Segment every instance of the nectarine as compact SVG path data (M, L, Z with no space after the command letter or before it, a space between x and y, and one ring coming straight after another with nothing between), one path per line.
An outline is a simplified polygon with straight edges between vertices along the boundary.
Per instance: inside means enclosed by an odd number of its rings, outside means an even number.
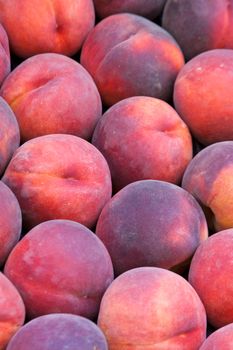
M99 151L92 145L88 142L76 136L56 134L38 137L28 141L18 148L10 162L3 176L2 181L10 187L15 194L18 200L22 210L24 227L28 229L44 221L52 219L67 219L76 221L81 223L88 227L94 226L102 209L105 204L111 197L112 188L109 168L105 159Z
M111 256L116 275L135 267L146 266L155 266L173 270L179 272L183 272L190 262L190 260L199 244L208 237L208 233L207 226L204 214L195 199L187 192L175 185L166 182L153 180L142 180L130 184L117 193L111 200L107 202L100 215L97 223L96 232L97 236L103 241Z
M106 339L100 329L92 322L86 318L70 314L52 314L39 317L29 322L17 332L8 345L6 350L43 350L55 350L108 350Z
M10 45L15 54L24 58L32 56L39 53L52 52L61 53L67 55L73 55L80 49L82 44L88 33L94 27L95 16L93 2L92 0L6 0L0 0L0 21L5 28L9 37Z
M85 139L90 139L97 121L101 115L102 111L102 106L99 93L93 80L87 71L78 63L74 60L63 55L48 53L34 56L26 60L15 68L8 76L5 80L0 91L1 96L6 100L14 112L19 124L22 143L23 142L42 135L59 133L76 135Z
M187 63L180 71L175 82L174 89L174 101L175 109L188 126L195 138L204 145L208 145L217 142L222 141L233 140L233 106L232 102L233 86L233 50L227 49L218 49L205 52L195 57Z
M185 124L173 108L164 101L149 97L132 97L121 101L110 108L100 119L93 134L92 143L99 149L106 159L110 168L114 191L117 191L128 184L137 180L150 179L161 180L179 184L185 169L192 158L192 142L190 132Z
M19 291L24 301L28 318L32 318L51 313L70 313L80 315L94 320L98 316L99 305L103 294L113 279L113 269L111 260L108 251L98 237L81 224L67 220L52 220L43 223L35 227L23 237L11 252L5 265L4 271L5 275L9 278Z
M165 100L170 100L172 96L173 86L176 77L179 71L184 64L184 58L181 50L174 38L166 31L148 19L133 14L123 13L110 16L104 19L100 22L92 29L84 43L81 53L81 64L87 69L94 79L98 88L104 104L110 106L123 99L134 96L149 96L159 98Z
M98 324L107 338L109 350L123 350L140 349L147 350L151 349L156 350L168 349L181 350L198 350L206 336L206 315L205 310L197 294L190 284L182 277L170 271L158 268L148 267L143 267L130 270L126 272L114 280L105 293L101 302L100 310L98 318Z

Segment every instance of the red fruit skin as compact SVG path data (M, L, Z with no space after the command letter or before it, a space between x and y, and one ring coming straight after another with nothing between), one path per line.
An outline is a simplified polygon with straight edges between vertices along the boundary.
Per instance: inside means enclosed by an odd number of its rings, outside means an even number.
M233 227L232 213L232 204L233 198L231 189L233 185L232 171L233 169L233 141L225 141L216 143L204 148L190 162L185 171L182 181L182 187L193 195L201 205L205 212L209 228L214 232L226 229Z
M205 307L209 323L216 328L219 328L227 325L233 322L232 309L233 311L233 304L231 296L233 289L232 279L228 277L231 276L233 269L233 255L232 251L233 241L233 229L227 229L219 232L211 236L199 246L192 260L189 272L189 281L200 297Z
M136 14L147 18L152 20L160 15L167 0L148 0L144 3L139 0L130 0L126 1L122 0L93 0L95 7L96 12L99 18L104 18L111 15L124 12Z
M154 266L175 271L181 273L189 266L192 257L199 244L208 237L208 232L207 225L204 214L195 199L187 192L175 185L165 182L153 180L141 180L133 183L125 187L115 195L112 198L104 207L99 217L96 228L96 234L103 241L109 252L113 263L115 274L118 275L130 269L145 266Z
M8 345L6 350L31 350L32 348L35 350L41 350L41 344L43 344L43 349L46 350L62 349L69 348L69 350L74 350L78 349L87 350L107 350L108 348L106 340L100 329L92 322L86 318L70 314L51 314L49 315L41 316L29 322L17 332Z
M115 279L106 292L103 297L98 318L98 324L107 338L109 350L131 350L150 349L157 350L170 349L183 350L187 349L192 350L198 350L206 336L206 316L204 307L195 291L185 279L173 272L158 268L150 267L143 267L130 270Z
M7 32L12 50L18 56L25 58L41 53L50 52L59 53L70 56L74 55L81 47L85 39L89 32L94 26L95 18L94 8L92 0L46 0L42 1L38 0L7 0L9 1L0 0L0 20Z
M92 319L97 318L100 302L103 294L113 279L113 269L111 260L109 254L101 241L87 228L80 224L69 220L52 220L43 223L35 227L29 232L24 237L15 247L11 252L5 265L4 272L8 278L12 281L19 291L24 301L26 307L27 315L29 319L43 315L53 313L72 313Z
M233 87L233 50L227 49L218 49L205 52L195 57L187 63L180 71L176 79L174 86L174 105L177 112L187 125L193 135L201 144L206 145L222 141L231 141L233 138L233 108L231 102Z
M171 100L174 82L179 71L184 64L184 58L181 50L173 37L159 26L143 17L127 13L123 13L110 16L100 21L89 34L82 48L80 62L89 72L92 76L98 88L104 104L110 106L126 98L134 96L149 96L167 100Z
M233 324L229 324L229 325L222 327L216 331L213 332L204 342L200 348L200 350L209 350L218 349L227 350L231 350L233 345Z
M0 23L0 45L1 43L0 50L0 86L4 80L9 73L10 73L11 67L11 60L9 46L9 42L7 34L3 26Z
M1 243L0 248L0 266L4 266L3 265L9 254L20 238L21 231L22 227L22 215L20 207L18 202L15 196L11 190L0 180L0 199L1 197L0 204L0 239Z
M185 169L192 158L192 141L190 133L187 127L172 107L165 102L161 100L149 97L132 97L119 102L107 110L107 111L100 119L95 129L92 139L92 143L99 149L106 159L110 168L112 179L114 192L118 191L125 186L135 181L146 179L151 179L167 181L172 183L179 184Z
M57 134L35 138L25 143L17 150L8 166L2 179L4 183L8 185L16 195L22 210L24 227L28 229L44 221L55 219L66 219L76 221L90 228L94 226L102 209L105 204L111 197L112 189L110 172L106 161L102 155L95 147L85 140L72 135Z
M0 349L5 350L6 346L12 337L17 331L24 323L25 317L25 307L21 297L15 286L11 283L9 279L0 272L0 330L1 328L0 335Z
M13 155L13 154L19 146L20 142L20 133L18 124L15 116L13 112L9 106L4 99L0 96L0 122L1 126L0 131L0 175L2 175L5 169Z
M214 2L210 0L178 0L168 0L164 8L162 19L162 26L173 35L181 47L186 59L189 60L201 53L210 50L220 48L233 48L232 22L233 14L232 0L215 0Z
M88 140L92 135L95 126L102 113L102 106L100 96L93 80L89 74L79 63L72 59L63 55L52 53L46 53L33 56L24 61L13 70L5 80L0 91L1 96L6 100L14 112L19 124L22 143L30 139L40 136L50 134L72 134Z

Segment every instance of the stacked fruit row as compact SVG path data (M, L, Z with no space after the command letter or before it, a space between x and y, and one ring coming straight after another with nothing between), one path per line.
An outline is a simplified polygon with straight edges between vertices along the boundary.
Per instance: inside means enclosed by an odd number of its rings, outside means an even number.
M110 0L0 0L0 255L0 350L108 350L173 350L209 350L217 347L226 350L233 348L233 215L233 101L233 39L231 35L231 21L233 14L233 0L215 0L152 0ZM207 338L207 321L211 335Z

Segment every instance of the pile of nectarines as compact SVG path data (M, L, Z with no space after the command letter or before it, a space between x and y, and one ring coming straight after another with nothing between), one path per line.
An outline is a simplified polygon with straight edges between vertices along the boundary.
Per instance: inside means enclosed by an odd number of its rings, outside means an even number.
M0 0L0 313L0 350L233 350L233 0Z

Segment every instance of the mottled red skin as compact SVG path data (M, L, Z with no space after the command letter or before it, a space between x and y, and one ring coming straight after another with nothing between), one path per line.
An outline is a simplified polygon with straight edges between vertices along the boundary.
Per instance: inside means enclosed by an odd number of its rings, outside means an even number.
M124 13L110 16L99 22L95 28L89 34L83 46L81 54L81 63L90 73L93 77L96 83L103 101L107 106L112 105L121 100L133 96L153 96L167 101L171 98L174 82L177 75L184 63L183 55L177 43L170 34L154 23L140 16Z
M109 254L101 241L89 230L81 224L67 220L51 220L35 227L24 236L11 252L5 265L4 272L16 287L20 293L24 301L28 318L32 318L51 313L71 313L93 319L97 316L101 299L103 294L113 279L113 269L111 260Z
M137 14L150 19L154 19L158 17L161 13L165 4L166 0L147 0L145 3L140 0L130 0L126 1L122 0L93 0L98 17L103 18L115 14L124 12Z
M213 333L206 339L202 345L199 350L213 350L217 349L226 350L231 350L233 347L233 324L229 324L229 325L223 327L219 329Z
M76 136L56 134L38 137L23 144L15 153L8 166L2 179L12 190L15 194L20 204L23 216L23 223L26 228L30 228L44 221L54 219L67 219L79 222L88 227L94 226L101 211L106 202L110 199L112 190L110 172L106 161L100 152L92 145L86 141Z
M11 61L9 48L9 44L8 37L5 30L1 24L0 25L0 85L1 85L5 78L10 72L11 66Z
M92 0L25 0L7 0L9 1L0 0L0 20L7 32L9 39L10 45L15 54L24 58L32 56L36 54L47 52L54 52L64 54L70 56L75 54L81 47L87 35L94 25L95 17L94 8Z
M132 182L145 179L156 179L178 184L182 177L184 170L192 158L192 142L190 133L187 127L172 107L165 102L161 100L149 97L132 97L119 102L113 106L102 116L97 125L93 134L92 143L99 149L106 159L110 168L114 190L117 191Z
M2 97L6 100L16 115L19 124L22 142L42 135L59 133L72 134L86 139L90 139L97 121L102 113L102 106L100 96L96 86L93 80L87 71L78 63L72 59L59 54L48 53L34 56L26 60L10 73L1 88L0 93Z
M0 175L2 175L8 163L16 150L19 146L20 142L20 133L18 124L16 118L14 114L9 106L1 96L0 98L0 126L1 124L0 131Z
M208 219L208 225L212 230L217 231L233 227L233 220L232 216L233 204L233 196L232 192L233 186L233 141L226 141L213 144L200 151L191 161L185 171L182 182L182 187L193 195L201 205L205 211Z
M174 87L174 105L178 113L188 126L196 139L204 145L208 145L217 142L222 141L233 140L233 107L232 103L233 83L233 50L225 49L216 49L201 54L192 59L182 68L177 77Z
M204 308L198 296L195 291L184 278L170 271L158 268L148 267L144 267L131 270L116 278L107 290L102 299L98 319L98 324L107 338L109 350L139 350L143 349L158 350L166 349L187 350L198 350L205 338L206 326L206 316Z
M233 287L232 275L233 271L233 229L227 229L219 232L211 236L199 246L192 260L189 273L189 281L200 297L205 307L209 323L216 328L222 327L233 322L233 303L232 299Z
M103 334L96 324L86 318L70 314L52 314L39 317L24 325L11 340L7 347L7 350L41 350L42 345L43 343L43 350L52 350L56 349L63 350L67 349L72 350L106 350L108 349L106 340Z
M25 319L25 309L24 304L20 295L13 284L0 272L0 350L5 350L7 344L11 338L16 332L23 324Z
M18 202L15 196L9 188L0 180L0 243L1 241L0 248L0 266L2 266L13 247L15 246L18 241L20 237L22 225L22 216L20 207Z
M144 180L130 184L117 193L105 206L101 213L97 223L96 232L97 236L103 241L109 252L111 257L116 275L133 268L143 266L154 266L177 271L183 271L200 243L208 237L207 226L204 215L200 207L196 201L190 194L179 187L169 183L153 180Z
M187 60L188 60L205 51L218 48L233 48L233 33L232 35L233 26L232 22L233 18L233 0L194 0L168 0L163 11L162 26L173 35L181 47Z

